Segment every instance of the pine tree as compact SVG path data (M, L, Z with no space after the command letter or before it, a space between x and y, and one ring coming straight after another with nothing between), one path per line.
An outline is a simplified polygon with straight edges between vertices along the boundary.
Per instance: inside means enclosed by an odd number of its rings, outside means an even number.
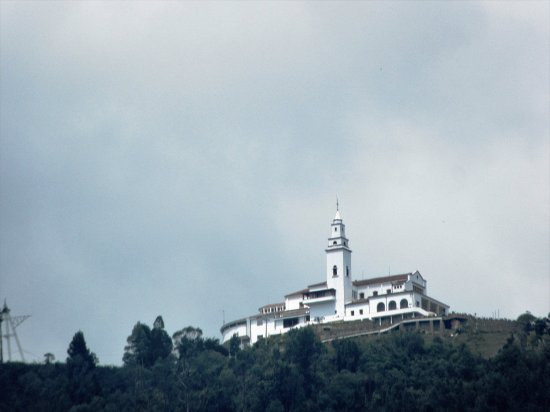
M96 355L88 349L84 336L83 331L79 331L74 335L67 352L69 356L67 359L67 364L74 364L76 363L83 364L90 369L94 369L98 361Z
M68 387L70 398L74 405L78 405L88 403L95 396L99 393L99 387L95 370L96 365L98 362L96 355L90 351L86 344L82 331L78 331L74 336L67 351L69 356L67 359Z

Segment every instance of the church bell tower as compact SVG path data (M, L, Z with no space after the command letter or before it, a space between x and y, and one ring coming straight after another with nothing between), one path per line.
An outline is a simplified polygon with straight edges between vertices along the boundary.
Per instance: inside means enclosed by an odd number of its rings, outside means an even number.
M336 294L335 311L335 317L342 318L345 316L345 303L352 301L352 295L351 250L348 245L349 240L345 236L345 227L339 211L338 201L336 213L331 225L331 233L328 239L328 246L325 250L326 254L326 273L327 285L329 289L334 289Z

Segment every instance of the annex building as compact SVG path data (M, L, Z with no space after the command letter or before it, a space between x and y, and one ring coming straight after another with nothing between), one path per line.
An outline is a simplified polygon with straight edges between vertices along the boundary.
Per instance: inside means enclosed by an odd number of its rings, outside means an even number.
M368 320L391 322L418 317L448 315L449 306L429 296L427 292L427 282L418 271L407 273L354 281L352 277L351 251L341 215L337 207L336 214L331 224L326 253L326 277L322 282L312 284L301 290L287 294L283 302L263 305L257 314L244 318L225 323L221 329L223 343L236 334L243 343L253 344L259 339L288 332L291 328L302 327L312 324L342 321Z

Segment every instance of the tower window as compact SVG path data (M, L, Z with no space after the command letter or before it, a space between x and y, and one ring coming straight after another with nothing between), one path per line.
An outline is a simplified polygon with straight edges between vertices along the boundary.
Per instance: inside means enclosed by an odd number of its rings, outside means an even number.
M333 275L334 277L338 276L337 273L337 267L335 264L333 267Z
M333 241L333 245L337 245L337 242L335 241Z
M346 276L349 277L349 268L350 267L346 266Z
M336 228L335 226L334 231L337 232L337 227Z

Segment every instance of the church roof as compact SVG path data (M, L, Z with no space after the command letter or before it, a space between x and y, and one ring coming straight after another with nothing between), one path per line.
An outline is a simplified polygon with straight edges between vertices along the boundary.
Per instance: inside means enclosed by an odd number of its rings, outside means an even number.
M309 308L298 308L300 309L288 310L271 314L274 318L278 319L282 319L291 317L295 317L309 314Z
M285 297L287 297L297 295L303 295L301 294L309 292L308 288L297 291L285 295Z
M412 273L408 273L406 274L394 275L382 277L373 278L369 279L353 281L353 286L364 286L372 284L376 284L394 282L405 282Z
M279 303L275 303L267 304L261 307L260 308L260 309L274 307L284 306L285 303L283 302Z
M304 289L284 295L286 297L305 294L312 292L312 290L316 291L324 289L328 288L327 287L327 283L328 282L324 281L323 282L319 282L314 284L308 285L308 287Z

